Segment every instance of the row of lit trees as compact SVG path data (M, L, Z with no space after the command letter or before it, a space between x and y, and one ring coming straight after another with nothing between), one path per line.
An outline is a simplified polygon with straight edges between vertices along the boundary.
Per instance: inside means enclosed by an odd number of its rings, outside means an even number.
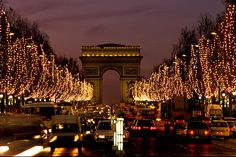
M228 0L226 4L226 10L223 19L216 29L216 31L209 36L203 34L198 41L198 43L191 46L191 56L182 55L181 57L176 57L172 62L167 64L165 63L159 66L157 72L152 73L151 77L147 79L143 79L135 83L132 89L132 95L136 101L145 101L147 100L152 101L169 99L175 96L184 96L188 98L192 98L194 93L195 93L202 97L208 97L219 96L220 92L218 91L222 91L230 93L236 90L236 42L235 38L236 32L236 12L235 8L236 2L235 0Z
M0 53L0 69L1 67L0 75L0 92L9 95L14 95L25 96L35 98L49 98L52 100L64 100L75 101L90 100L93 96L93 88L91 84L87 82L80 80L78 76L73 76L69 71L67 67L60 67L55 64L55 54L48 55L45 53L42 45L35 44L34 40L31 38L27 38L22 37L15 40L12 40L14 34L10 31L10 23L8 22L6 13L3 11L1 11L0 18L0 32L1 36Z

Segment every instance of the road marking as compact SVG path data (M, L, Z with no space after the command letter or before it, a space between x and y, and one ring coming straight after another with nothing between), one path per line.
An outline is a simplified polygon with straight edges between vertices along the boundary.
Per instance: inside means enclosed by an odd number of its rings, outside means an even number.
M31 148L22 152L22 153L17 154L16 156L20 156L18 157L23 156L33 156L37 154L43 150L43 146L35 146Z
M0 155L3 153L8 151L9 149L9 147L7 146L0 146Z

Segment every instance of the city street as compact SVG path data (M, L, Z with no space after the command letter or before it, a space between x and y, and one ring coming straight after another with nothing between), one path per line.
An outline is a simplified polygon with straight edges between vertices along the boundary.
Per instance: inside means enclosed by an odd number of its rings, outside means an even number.
M222 140L224 139L214 139L211 144L206 144L200 141L187 144L182 141L177 142L170 139L166 137L161 139L152 137L131 137L131 142L124 144L124 150L125 156L236 156L236 139ZM1 156L51 156L50 151L50 147L48 147L47 143L42 141L43 140L29 138L19 137L14 139L7 136L7 132L2 132L0 141L1 145L5 147L1 147ZM82 156L92 156L96 157L109 156L113 156L116 154L116 150L112 150L112 143L97 143L93 144L87 144L82 147ZM11 126L15 126L14 131L13 129L11 133L18 132L20 127L15 125L20 122L18 121L23 119L28 116L18 115L14 115L1 115L2 118L5 117L4 127L1 124L2 128L9 128L7 127ZM56 148L56 149L52 156L79 156L77 148ZM36 118L34 119L28 119L28 128L35 129L32 122L35 122ZM8 147L7 151L5 150L6 146ZM14 125L13 118L16 123ZM29 132L29 130L25 130L25 132Z
M223 156L236 156L236 139L231 139L227 141L221 140L213 140L211 144L206 144L199 142L190 144L176 143L172 142L169 140L160 141L153 138L136 138L128 145L124 145L125 156L174 156ZM49 147L48 147L42 143L36 141L28 140L19 140L12 142L8 143L9 149L7 152L1 154L1 156L17 156L25 151L30 149L37 148L34 154L30 154L33 156L51 156ZM114 156L116 152L112 150L112 146L107 144L91 145L82 147L82 152L83 152L82 156L92 156L96 157L109 156ZM57 148L52 156L79 156L78 152L76 148ZM30 152L33 153L33 151Z
M229 138L229 140L219 139L213 139L211 144L207 144L203 142L199 141L189 143L185 143L183 140L175 141L170 138L166 137L162 138L148 137L142 136L144 137L132 137L130 142L124 144L124 156L186 156L236 156L236 139ZM0 142L1 146L1 152L0 156L51 156L50 151L50 147L48 147L47 142L40 139L26 138L23 136L17 136L13 138L9 138L8 132L4 131L4 128L8 128L14 126L14 129L11 129L13 135L16 133L24 135L24 132L30 132L34 133L35 127L35 122L41 118L39 117L30 118L23 114L8 114L6 115L1 115L2 121L1 125L1 129L2 129ZM82 146L82 156L92 157L112 156L116 156L116 151L112 149L112 143L91 143ZM52 156L79 156L77 148L56 148ZM23 125L16 125L21 124L19 120L25 120L26 117L28 122ZM22 131L22 126L26 127L27 125L27 130Z

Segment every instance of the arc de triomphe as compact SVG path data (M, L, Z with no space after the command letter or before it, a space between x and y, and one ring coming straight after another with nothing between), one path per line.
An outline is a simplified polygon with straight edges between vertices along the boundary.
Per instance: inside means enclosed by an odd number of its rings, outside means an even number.
M140 64L143 57L141 56L140 51L140 46L128 46L116 44L102 44L104 45L90 46L82 46L82 53L80 57L82 64L82 69L85 80L93 84L94 86L94 96L91 102L102 103L101 90L102 77L105 72L109 70L115 70L119 74L120 78L120 85L121 89L120 94L121 95L120 102L132 102L131 92L130 88L131 88L133 82L140 78Z

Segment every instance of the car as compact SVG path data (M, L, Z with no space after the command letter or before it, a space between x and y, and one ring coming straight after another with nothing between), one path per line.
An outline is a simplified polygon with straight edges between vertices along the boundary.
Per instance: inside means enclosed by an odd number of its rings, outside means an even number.
M145 135L147 136L152 135L156 136L157 134L157 128L153 121L154 120L148 119L137 119L139 120L135 120L135 122L131 127L131 135L134 136L138 136L142 135L141 136Z
M227 140L228 138L229 140L230 133L230 129L228 124L227 121L223 120L212 120L211 127L212 133L212 137L217 138L223 138Z
M236 118L234 117L224 117L224 120L226 120L229 126L230 130L230 136L234 138L236 138Z
M82 135L80 119L78 116L70 115L56 115L52 117L52 131L49 138L48 145L50 146L51 150L51 156L56 148L61 147L67 147L78 148L78 153L81 154L82 154L81 146L82 144Z
M114 140L114 133L116 130L116 125L114 124L112 124L111 119L107 119L99 121L97 126L95 127L94 134L94 139L96 143L113 142ZM125 128L125 124L124 126L123 133L123 142L125 142L125 143L130 141L130 134L128 130L128 129Z
M175 124L173 130L174 130L174 134L173 134L176 140L182 139L185 135L186 133L185 122L184 124L180 123L176 123L178 124Z
M228 120L227 122L229 126L230 130L230 136L234 138L236 137L236 122L234 121Z
M194 140L199 139L204 140L208 143L211 143L211 130L210 126L206 123L202 121L188 121L187 123L186 121L185 131L183 135L184 135L188 143L190 140Z
M103 120L99 121L97 126L95 128L94 132L94 136L95 142L112 142L113 140L114 133L115 131L115 127L111 125L111 120L110 120L106 119L108 120Z
M84 117L82 118L81 119L81 128L83 140L82 141L84 145L85 145L89 144L93 142L93 129L88 123Z

